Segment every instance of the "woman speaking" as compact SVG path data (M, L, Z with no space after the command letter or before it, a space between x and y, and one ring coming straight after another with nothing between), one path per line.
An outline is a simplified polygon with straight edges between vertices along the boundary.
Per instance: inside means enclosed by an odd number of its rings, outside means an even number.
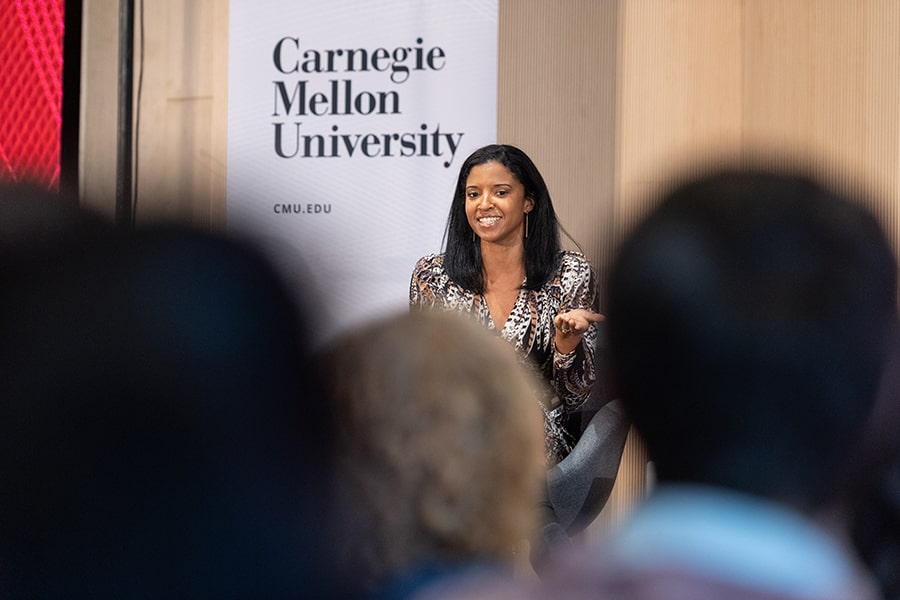
M408 295L411 308L441 308L470 313L475 319L511 343L529 366L536 369L550 383L543 403L545 421L547 461L552 467L568 454L574 443L564 424L568 413L586 402L595 379L594 348L595 329L591 324L604 318L592 310L597 289L593 269L583 254L560 249L558 221L543 177L526 154L512 145L489 145L475 151L461 166L448 221L444 253L425 256L416 263Z
M512 344L527 366L536 370L549 383L542 404L545 420L547 465L556 465L572 450L575 440L565 427L568 414L588 400L596 376L595 351L596 327L591 326L604 318L594 310L596 287L594 271L582 253L561 249L558 222L545 181L531 160L522 150L510 145L488 145L477 150L466 159L460 171L450 211L443 254L425 255L415 266L410 285L411 308L440 308L465 312Z

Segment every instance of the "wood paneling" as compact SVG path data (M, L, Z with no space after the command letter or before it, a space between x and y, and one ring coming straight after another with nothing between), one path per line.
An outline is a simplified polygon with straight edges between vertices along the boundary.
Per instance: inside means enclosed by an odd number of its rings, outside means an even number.
M227 109L228 0L137 0L135 15L135 156L135 216L137 223L165 219L189 222L202 227L220 228L224 222ZM114 0L85 0L85 23L82 137L82 193L85 203L110 216L115 212L116 119L118 47L118 2Z
M116 155L117 109L118 2L114 0L83 0L83 36L82 47L80 120L79 135L79 194L83 205L112 220L115 214L116 194Z
M641 215L658 192L699 162L739 156L742 136L741 57L741 0L632 0L623 2L621 26L618 126L618 193L616 207L616 237L620 236Z
M618 14L618 2L587 0L557 2L544 0L500 0L498 108L498 141L519 146L532 157L548 184L558 216L566 230L599 269L607 259L610 248L615 176L615 124Z
M138 221L164 218L185 220L204 227L219 226L224 222L225 136L227 122L227 2L219 0L156 0L144 12L144 39L143 88L139 105L141 124L138 145L138 180L136 213Z
M619 60L619 2L592 0L500 0L498 108L498 141L519 146L531 156L545 178L552 195L554 206L563 225L595 266L602 280L613 250L616 171L616 109ZM627 441L616 485L601 518L585 533L586 537L595 537L606 528L619 522L644 490L646 455L635 435Z
M900 200L898 181L900 174L900 13L900 4L891 0L873 0L857 2L763 1L744 3L744 81L743 85L745 152L776 162L794 161L843 190L865 194L872 210L881 218L891 238L898 239L897 205Z

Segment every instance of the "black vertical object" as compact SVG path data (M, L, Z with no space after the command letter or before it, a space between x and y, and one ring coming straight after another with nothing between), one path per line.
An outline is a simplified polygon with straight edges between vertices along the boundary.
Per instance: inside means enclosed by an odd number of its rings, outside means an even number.
M132 209L133 205L133 71L134 45L134 0L119 0L118 106L117 149L116 202L116 224L125 227L131 227L133 223Z
M77 200L79 191L78 162L79 155L80 83L80 71L82 35L82 16L83 4L82 0L67 0L65 4L64 21L62 88L60 146L60 166L59 187L62 197Z

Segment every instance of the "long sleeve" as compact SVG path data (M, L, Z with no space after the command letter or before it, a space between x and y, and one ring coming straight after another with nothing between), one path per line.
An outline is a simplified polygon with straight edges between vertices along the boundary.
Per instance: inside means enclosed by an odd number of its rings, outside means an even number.
M553 465L571 449L571 442L563 425L566 412L579 408L589 398L595 378L594 354L597 332L593 325L584 335L581 343L571 354L563 355L555 351L553 317L561 310L576 308L593 309L596 283L591 265L583 255L576 252L566 251L561 253L559 271L537 290L522 290L506 323L493 325L492 329L516 349L524 366L549 384L541 388L548 396L542 399L547 437L548 461ZM443 268L443 255L427 255L416 263L411 277L409 293L410 310L434 309L457 311L470 316L486 327L492 327L490 312L481 295L462 288L450 280Z
M580 344L571 353L563 354L556 350L554 344L552 371L552 380L560 400L567 410L575 410L588 400L596 377L595 352L597 336L596 325L592 325L584 334ZM591 265L582 256L575 254L568 254L562 262L560 274L561 295L558 312L579 308L593 310L596 297L596 279Z
M434 306L437 292L443 285L439 280L443 274L440 257L436 255L428 255L418 260L412 272L409 291L409 302L411 310L429 308Z

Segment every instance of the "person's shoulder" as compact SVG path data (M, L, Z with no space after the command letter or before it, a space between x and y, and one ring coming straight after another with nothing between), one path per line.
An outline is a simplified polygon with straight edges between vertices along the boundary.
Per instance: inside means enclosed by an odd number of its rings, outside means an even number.
M416 262L412 276L414 280L434 281L446 276L443 265L444 254L429 254L421 258Z
M414 269L415 273L430 271L437 271L435 270L443 271L443 264L444 254L429 254L420 258L416 263Z
M590 273L593 268L590 262L582 252L571 250L561 250L559 254L559 269L561 273L572 272L577 272Z

